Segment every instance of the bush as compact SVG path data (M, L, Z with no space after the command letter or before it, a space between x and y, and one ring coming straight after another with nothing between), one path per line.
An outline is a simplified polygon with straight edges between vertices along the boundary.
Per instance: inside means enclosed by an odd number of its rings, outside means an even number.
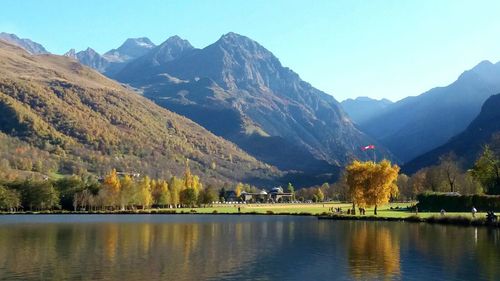
M424 193L417 196L418 202L417 206L420 211L432 211L437 212L443 209L447 211L462 212L470 212L473 206L479 211L491 211L500 212L500 196L486 195L463 195L444 193Z

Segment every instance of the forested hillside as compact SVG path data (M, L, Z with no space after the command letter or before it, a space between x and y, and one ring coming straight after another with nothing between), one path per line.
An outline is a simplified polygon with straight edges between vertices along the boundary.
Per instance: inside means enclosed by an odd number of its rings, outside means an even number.
M145 98L94 71L66 57L49 55L31 55L20 48L0 41L0 129L1 153L6 156L2 161L2 167L46 174L89 174L101 175L113 168L122 171L141 173L163 178L182 173L186 159L190 159L193 172L214 181L242 181L265 184L279 176L278 170L256 160L231 143L212 134L192 121L162 108Z

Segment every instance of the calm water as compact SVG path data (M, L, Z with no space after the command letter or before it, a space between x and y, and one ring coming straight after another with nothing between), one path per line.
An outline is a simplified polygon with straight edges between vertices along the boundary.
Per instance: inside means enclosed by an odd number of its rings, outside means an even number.
M0 280L425 280L500 280L500 231L495 229L381 222L321 221L311 217L257 216L157 215L77 215L25 216L0 216Z

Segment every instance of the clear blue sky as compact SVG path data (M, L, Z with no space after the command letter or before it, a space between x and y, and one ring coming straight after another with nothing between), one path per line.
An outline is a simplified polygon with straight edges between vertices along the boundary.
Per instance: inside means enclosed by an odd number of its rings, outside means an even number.
M104 0L68 1L2 0L0 12L0 31L15 33L19 36L29 38L44 45L51 52L61 54L71 48L81 50L89 46L101 53L119 46L126 38L147 36L157 45L170 36L177 35L189 40L195 47L202 48L217 40L221 35L231 31L245 35L259 42L275 54L285 66L292 68L304 79L316 87L333 95L340 101L348 97L366 96L396 100L411 95L417 95L433 87L447 85L453 81L465 70L486 59L496 62L500 60L500 1L419 0L411 1L348 0L344 1L239 0L185 1L119 1Z

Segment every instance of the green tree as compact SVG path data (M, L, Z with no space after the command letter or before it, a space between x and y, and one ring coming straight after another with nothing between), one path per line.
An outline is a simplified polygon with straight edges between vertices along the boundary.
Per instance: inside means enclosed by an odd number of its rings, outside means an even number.
M323 202L324 200L324 194L322 190L320 189L322 188L317 188L315 192L315 196L317 197L317 202Z
M196 192L193 188L189 188L182 190L180 193L180 201L181 205L189 207L194 207L197 201L197 197Z
M199 196L198 201L200 205L209 205L218 200L218 196L219 196L217 191L216 188L211 185L210 185L202 191Z
M60 207L59 202L59 194L50 181L36 181L28 180L22 183L21 192L22 205L32 210L44 210L56 208Z
M60 201L61 208L68 210L72 208L75 194L81 191L85 188L85 183L80 176L73 175L73 176L62 177L54 182L54 186L59 193Z
M0 210L10 210L8 211L14 210L20 207L20 196L18 192L14 190L12 190L0 185Z
M481 155L477 160L471 172L473 177L484 187L487 194L496 195L500 195L500 158L491 150L489 146L485 146Z
M290 193L291 193L292 199L290 200L295 201L295 189L293 185L291 185L293 184L289 182L287 186L287 192Z

